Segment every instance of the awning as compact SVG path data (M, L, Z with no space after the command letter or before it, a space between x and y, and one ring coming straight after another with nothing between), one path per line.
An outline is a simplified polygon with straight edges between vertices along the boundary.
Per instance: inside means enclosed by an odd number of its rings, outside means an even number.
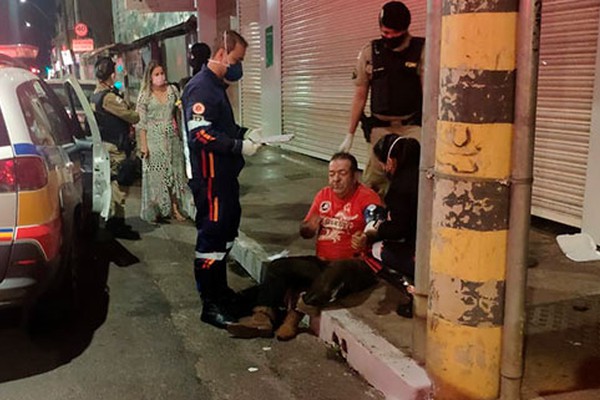
M113 53L120 53L138 49L145 47L151 42L163 40L168 38L180 36L196 30L197 26L197 20L195 16L192 16L185 21L181 23L144 37L136 40L130 44L114 43L97 48L90 52L81 53L81 57L86 58L90 58L98 55L106 51Z
M195 31L197 27L197 20L195 16L192 16L186 21L139 39L129 44L123 45L122 51L129 51L138 49L144 47L154 41L158 41L187 34L187 33Z

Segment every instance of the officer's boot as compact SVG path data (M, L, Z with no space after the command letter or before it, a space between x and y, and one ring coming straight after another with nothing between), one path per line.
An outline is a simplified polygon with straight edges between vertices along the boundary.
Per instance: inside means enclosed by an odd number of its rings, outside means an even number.
M233 337L242 338L252 338L261 337L265 338L273 336L273 322L275 318L275 314L272 308L264 306L258 306L253 309L253 313L250 317L242 318L239 322L230 324L227 326L227 330Z
M298 328L304 314L294 309L290 309L287 314L281 326L276 330L275 335L278 340L283 341L287 341L292 339L296 337L298 333Z

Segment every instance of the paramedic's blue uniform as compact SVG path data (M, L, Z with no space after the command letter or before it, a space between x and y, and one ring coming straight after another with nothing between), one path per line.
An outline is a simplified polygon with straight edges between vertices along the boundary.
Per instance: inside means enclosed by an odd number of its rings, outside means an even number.
M226 86L211 70L205 66L193 77L186 86L182 97L193 178L189 182L197 210L196 220L197 232L195 263L195 274L197 286L202 298L217 299L227 293L228 289L226 278L226 257L238 232L241 215L238 176L244 165L244 160L241 153L243 137L246 130L235 123L231 106L225 90Z

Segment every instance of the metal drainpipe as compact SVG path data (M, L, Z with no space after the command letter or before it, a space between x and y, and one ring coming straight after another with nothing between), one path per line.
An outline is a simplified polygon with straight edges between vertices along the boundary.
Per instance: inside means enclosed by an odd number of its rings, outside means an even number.
M538 72L541 11L541 0L521 0L519 13L517 55L517 75L515 99L515 130L513 135L511 176L512 180L508 242L504 325L502 347L501 380L501 399L508 400L519 399L524 367L523 356L524 334L526 321L525 306L531 198L533 174L533 162Z
M440 48L442 11L442 0L428 0L424 76L423 125L422 129L419 190L419 204L417 220L418 228L417 232L416 253L414 312L412 339L412 356L419 363L425 363L426 347L427 317L429 286L429 274L433 189L433 180L432 173L435 161L435 143L437 126L440 65Z

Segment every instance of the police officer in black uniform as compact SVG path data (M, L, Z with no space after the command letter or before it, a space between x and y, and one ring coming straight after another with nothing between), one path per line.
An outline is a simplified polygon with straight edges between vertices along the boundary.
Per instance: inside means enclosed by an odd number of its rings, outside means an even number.
M194 270L197 288L203 303L201 321L223 328L236 320L230 306L235 295L228 286L226 276L226 258L238 233L241 215L238 176L244 165L244 156L252 156L261 145L243 137L246 130L235 123L232 109L225 90L227 85L223 79L232 82L241 78L241 69L237 68L243 59L248 45L245 39L235 31L226 31L212 58L186 85L182 96L193 177L189 182L197 210L196 218L197 236Z
M91 97L91 105L98 123L103 143L109 154L111 170L111 218L106 222L106 227L115 237L132 240L140 240L140 235L125 223L125 202L128 192L129 177L124 176L125 171L123 167L125 161L133 149L131 147L130 133L132 124L138 123L140 119L138 113L127 103L119 92L114 86L115 70L115 64L110 57L100 57L95 65L95 72L98 82L94 93Z
M381 38L372 41L363 47L359 55L353 78L356 87L352 105L349 131L340 147L340 151L350 151L358 123L361 122L367 141L374 144L387 133L394 133L420 140L421 111L422 107L422 74L424 51L424 38L410 36L409 30L411 15L405 4L399 1L390 1L382 7L379 17ZM388 185L385 175L371 150L369 160L363 176L364 181L383 197ZM371 117L365 117L363 112L369 93L371 89Z

